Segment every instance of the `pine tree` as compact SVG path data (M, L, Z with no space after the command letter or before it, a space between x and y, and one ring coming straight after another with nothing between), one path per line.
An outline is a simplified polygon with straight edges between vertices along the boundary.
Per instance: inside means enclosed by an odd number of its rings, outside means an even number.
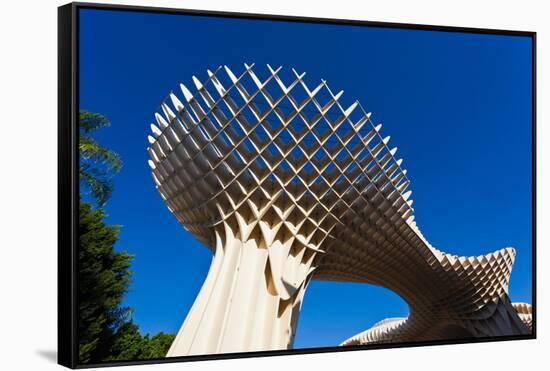
M124 252L114 252L113 247L118 237L119 227L106 225L103 221L103 213L101 209L93 210L90 204L81 201L79 213L79 232L80 242L78 252L78 322L79 358L81 362L96 362L107 357L113 337L117 328L129 318L130 308L121 308L120 305L129 285L131 273L129 269L132 257Z
M114 245L118 239L119 227L106 225L103 220L104 216L102 208L113 191L112 176L122 169L122 162L117 153L100 145L90 136L91 132L110 125L109 121L102 114L80 111L80 131L79 145L80 159L79 173L81 184L90 192L98 207L95 210L91 204L80 200L79 219L78 275L77 284L79 359L80 363L99 363L105 361L143 359L164 357L176 335L160 333L150 338L149 334L142 336L137 325L131 321L131 308L121 306L122 300L129 287L131 275L130 266L132 258L127 252L115 252Z

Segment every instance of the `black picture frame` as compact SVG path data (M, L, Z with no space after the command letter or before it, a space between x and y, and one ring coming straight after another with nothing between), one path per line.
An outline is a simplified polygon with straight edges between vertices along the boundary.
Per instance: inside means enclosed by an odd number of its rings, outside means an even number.
M441 26L352 20L228 12L87 3L77 2L58 7L58 363L69 368L86 368L102 366L114 366L254 357L349 351L386 348L394 348L517 340L536 339L537 328L536 261L536 105L537 98L536 75L536 32ZM79 164L78 143L79 69L79 9L143 12L248 19L325 24L371 26L390 28L483 34L524 36L532 38L532 221L532 240L533 330L531 335L506 336L437 341L428 341L392 344L364 345L341 347L331 347L238 353L210 354L204 355L129 361L120 361L95 364L78 364L77 301L77 266L79 186L77 169Z

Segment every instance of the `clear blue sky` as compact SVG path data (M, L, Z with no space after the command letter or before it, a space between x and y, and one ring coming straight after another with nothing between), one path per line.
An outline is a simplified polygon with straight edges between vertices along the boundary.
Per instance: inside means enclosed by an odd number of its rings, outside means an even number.
M531 40L527 37L482 35L282 22L95 10L82 10L81 14L80 45L80 108L104 114L111 120L112 126L97 133L96 140L119 153L124 162L124 169L115 177L115 192L106 206L109 223L124 225L116 248L133 254L133 282L124 303L134 308L134 319L143 332L177 332L207 273L212 254L182 228L164 205L154 186L147 163L147 136L160 102L170 90L178 91L180 81L191 87L191 75L204 79L207 69L227 64L235 71L242 71L242 62L255 63L257 69L266 64L307 71L306 82L314 85L323 77L334 90L345 90L343 101L349 105L357 98L368 111L372 111L374 123L383 123L383 135L391 135L411 179L417 221L424 234L433 245L444 251L462 255L480 255L508 246L516 247L517 255L510 285L511 300L532 302L531 175ZM387 317L406 316L409 309L404 301L388 290L368 285L314 282L308 287L298 326L295 347L333 346Z

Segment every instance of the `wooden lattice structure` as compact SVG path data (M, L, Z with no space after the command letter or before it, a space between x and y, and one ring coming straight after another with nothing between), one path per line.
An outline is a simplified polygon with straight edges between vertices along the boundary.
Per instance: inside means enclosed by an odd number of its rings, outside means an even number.
M526 333L530 331L524 316L518 314L508 299L507 290L515 253L511 247L480 257L458 257L438 251L423 237L414 220L409 179L387 137L381 136L381 125L375 125L358 101L345 106L342 102L343 91L334 93L324 80L311 89L305 84L304 75L292 70L291 79L282 78L282 67L254 72L253 66L247 65L238 77L226 66L210 72L204 82L193 76L194 93L181 84L183 100L171 92L162 104L149 138L149 163L157 189L169 209L185 229L213 251L212 265L202 288L167 356L291 348L301 304L308 282L312 279L371 283L392 289L408 302L410 309L409 318L386 321L346 341L343 345L354 344Z

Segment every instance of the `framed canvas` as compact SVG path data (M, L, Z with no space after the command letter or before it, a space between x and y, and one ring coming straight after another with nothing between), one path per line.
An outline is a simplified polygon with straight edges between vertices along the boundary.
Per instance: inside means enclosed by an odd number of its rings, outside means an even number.
M531 32L125 6L72 3L59 8L59 53L58 314L59 363L71 368L342 351L536 338L535 253L536 34Z

